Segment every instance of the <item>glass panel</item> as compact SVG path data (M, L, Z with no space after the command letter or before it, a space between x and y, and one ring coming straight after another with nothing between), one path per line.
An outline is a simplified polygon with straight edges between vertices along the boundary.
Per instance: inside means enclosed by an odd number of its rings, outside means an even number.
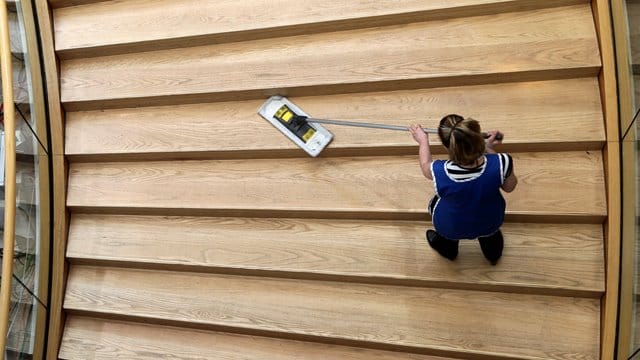
M12 283L12 297L9 323L10 325L7 340L7 347L5 353L5 359L9 360L14 359L32 359L33 357L36 340L34 329L38 316L46 315L46 310L43 304L40 303L35 296L14 277ZM21 262L16 261L15 266L19 267L23 266L28 267L30 262L35 260L26 258Z
M638 138L639 131L638 112L640 108L640 0L626 0L626 14L628 22L630 60L632 73L633 101L632 113L634 117L629 130L623 139L623 173L629 172L635 177L626 181L631 184L625 185L623 195L623 202L632 200L636 202L630 208L625 206L626 211L631 212L635 211L635 215L630 218L634 220L633 231L628 235L629 241L624 241L623 250L623 257L630 256L629 261L623 263L626 268L622 270L623 277L627 274L633 277L632 283L627 283L620 294L629 294L630 298L628 303L632 307L631 311L626 313L630 315L631 319L620 319L623 323L630 320L631 330L628 349L626 346L622 349L626 359L638 358L637 350L640 349L640 268L639 264L640 258L640 205L640 159L639 155L640 145ZM626 198L624 194L631 195L632 199Z
M640 231L638 214L640 214L640 190L640 159L639 154L640 146L640 142L638 138L638 125L640 124L635 117L632 130L628 136L634 144L633 148L634 152L632 161L627 162L635 167L635 181L636 197L635 201L636 209L635 236L634 249L630 250L634 252L634 265L635 269L633 273L633 290L632 294L633 300L632 302L633 306L632 333L631 343L632 347L630 351L632 358L637 349L640 349L640 290L640 267L638 263L640 259L638 252L640 249Z
M14 273L6 276L12 276L12 297L6 353L6 359L31 359L35 355L41 358L44 334L37 334L37 330L43 331L47 311L45 303L47 289L49 228L48 223L48 150L46 145L46 119L44 115L43 93L33 94L33 81L40 78L39 59L31 1L7 0L11 45L13 85L16 127L16 201L15 246L14 254L2 254L14 258ZM2 238L4 229L4 172L0 170L0 249L3 248ZM3 118L0 117L0 143L4 146ZM0 167L4 168L4 153L0 151Z

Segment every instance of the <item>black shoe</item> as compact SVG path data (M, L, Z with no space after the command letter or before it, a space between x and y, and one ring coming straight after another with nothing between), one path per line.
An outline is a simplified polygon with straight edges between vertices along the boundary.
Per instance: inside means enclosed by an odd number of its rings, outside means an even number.
M496 265L499 259L501 258L504 246L504 241L503 236L500 230L490 236L486 237L479 237L478 240L480 244L481 249L486 259L489 260L492 265Z
M435 250L442 256L452 261L455 260L458 254L458 240L451 240L447 239L439 234L433 230L427 230L426 235L427 240L430 246Z

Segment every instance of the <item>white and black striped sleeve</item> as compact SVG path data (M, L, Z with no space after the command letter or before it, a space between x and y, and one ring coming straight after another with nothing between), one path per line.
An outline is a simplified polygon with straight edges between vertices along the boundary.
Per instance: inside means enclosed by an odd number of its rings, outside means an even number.
M512 158L509 154L503 153L499 153L501 167L503 179L503 181L511 175L513 171L513 162Z

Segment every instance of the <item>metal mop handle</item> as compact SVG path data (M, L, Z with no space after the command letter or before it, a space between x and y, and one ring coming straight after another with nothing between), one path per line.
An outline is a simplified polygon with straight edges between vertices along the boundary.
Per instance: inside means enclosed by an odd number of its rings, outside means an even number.
M373 128L393 130L407 131L410 129L406 126L380 124L359 122L355 122L338 120L322 119L312 118L308 117L306 120L309 122L314 123L328 124L350 126L358 127ZM429 128L423 128L424 133L429 133L436 134L438 133L437 129ZM500 132L496 137L497 140L502 140L503 135ZM482 133L483 137L487 138L490 136L486 133Z
M345 121L311 118L307 118L307 122L316 123L329 124L349 126L359 127L372 128L384 129L393 130L408 131L410 129L406 126L368 123ZM437 134L437 129L422 128L425 133L430 133Z

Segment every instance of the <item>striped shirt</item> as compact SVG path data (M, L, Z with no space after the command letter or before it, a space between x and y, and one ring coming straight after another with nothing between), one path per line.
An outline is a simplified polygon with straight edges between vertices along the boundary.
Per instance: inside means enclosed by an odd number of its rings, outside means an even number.
M473 180L480 176L484 171L486 167L486 158L483 156L482 164L476 167L470 168L461 167L461 166L449 160L445 164L445 170L448 177L455 182L464 182ZM510 176L513 171L513 163L512 158L509 154L499 153L499 155L502 177L502 183L508 177Z

